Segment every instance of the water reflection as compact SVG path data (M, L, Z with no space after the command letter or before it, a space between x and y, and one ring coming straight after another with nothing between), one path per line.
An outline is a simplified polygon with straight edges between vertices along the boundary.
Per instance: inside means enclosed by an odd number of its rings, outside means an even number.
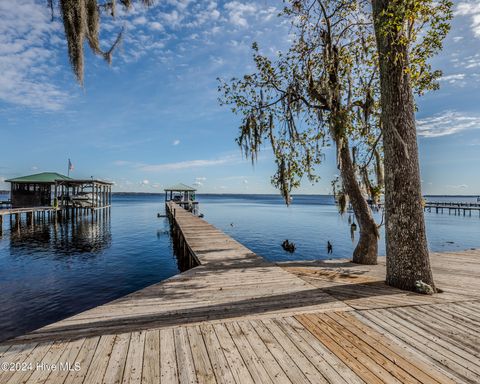
M33 219L33 223L21 222L17 226L13 225L10 231L10 252L13 256L17 255L24 256L27 250L35 249L48 252L43 255L50 258L52 254L62 256L81 255L87 253L89 257L93 257L112 245L110 209L103 209L89 215L74 214L59 220L53 216Z
M178 273L177 260L173 255L168 220L158 220L156 213L163 204L163 197L130 195L115 197L111 210L99 210L94 214L68 214L56 219L47 215L35 216L33 221L23 214L21 220L3 220L3 233L0 238L0 341L14 337L120 297L152 284L157 283Z

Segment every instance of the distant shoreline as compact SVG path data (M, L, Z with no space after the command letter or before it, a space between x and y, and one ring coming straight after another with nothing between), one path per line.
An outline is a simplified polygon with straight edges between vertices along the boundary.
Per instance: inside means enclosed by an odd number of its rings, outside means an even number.
M226 196L231 195L262 196L277 196L282 197L278 194L272 193L245 193L241 192L217 193L210 192L208 193L198 192L197 190L197 195L205 196L212 195L218 196L219 195L224 195ZM164 192L112 192L112 195L119 195L117 196L126 195L164 195ZM461 197L463 198L468 197L475 198L480 196L480 192L479 194L463 195L456 194L452 195L444 194L433 194L423 195L423 197ZM292 194L293 197L298 196L334 196L331 194Z
M203 193L197 191L197 195L205 196L212 195L216 196L221 195L227 196L231 195L262 196L280 196L279 194L271 193L245 193L241 192L235 193L236 192L222 193ZM423 195L423 197L444 197L475 198L480 196L480 192L479 194L471 194L467 195L455 194L451 195L447 194L433 194ZM112 192L112 195L118 196L127 195L164 195L164 192ZM334 196L329 194L292 194L293 197L298 196ZM9 194L11 190L0 190L0 194Z

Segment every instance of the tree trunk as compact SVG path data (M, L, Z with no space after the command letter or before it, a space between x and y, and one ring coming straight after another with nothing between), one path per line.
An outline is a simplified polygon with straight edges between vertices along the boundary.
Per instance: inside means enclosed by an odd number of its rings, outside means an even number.
M360 234L359 241L353 253L353 263L373 265L377 264L378 248L378 229L367 203L362 194L356 175L350 152L348 143L345 139L340 150L340 170L344 188L349 197L358 223L360 228Z
M380 68L381 102L382 113L381 117L384 147L385 187L385 218L386 228L387 284L406 290L415 290L415 282L420 280L429 285L435 290L430 264L423 212L414 107L414 101L408 69L408 46L401 40L406 38L403 30L393 33L393 28L389 28L392 17L387 15L393 10L388 8L392 0L372 0L374 21Z

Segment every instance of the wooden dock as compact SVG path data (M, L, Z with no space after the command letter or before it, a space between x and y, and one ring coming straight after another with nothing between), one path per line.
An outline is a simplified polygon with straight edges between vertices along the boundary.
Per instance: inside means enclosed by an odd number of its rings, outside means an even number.
M445 293L428 297L384 286L384 260L378 266L358 266L345 261L269 263L207 222L190 214L173 203L168 204L174 216L174 228L182 250L198 265L188 271L102 306L97 307L12 340L0 344L0 360L26 369L0 371L0 383L318 383L479 383L480 376L480 250L445 254L431 254L437 284Z
M435 211L435 213L444 213L444 209L448 214L461 215L463 212L463 216L467 215L472 216L472 212L478 211L480 218L480 203L469 203L461 202L463 203L447 202L426 202L424 207L424 211L431 212Z
M28 224L33 224L36 218L40 218L49 217L57 213L60 209L49 206L44 207L15 208L0 209L0 234L2 233L3 227L3 221L5 216L8 216L10 220L10 227L19 229L22 215L24 215L26 219Z
M0 216L14 215L21 214L47 213L50 212L56 211L59 209L49 206L45 206L47 207L38 207L16 208L12 208L0 209Z
M94 216L98 216L100 212L105 215L109 214L110 205L98 207L63 207L41 206L37 207L15 208L0 209L0 234L2 236L4 217L9 217L10 223L10 228L19 231L21 226L22 216L25 220L27 226L33 226L36 221L54 220L66 218L71 218L90 214L93 220Z

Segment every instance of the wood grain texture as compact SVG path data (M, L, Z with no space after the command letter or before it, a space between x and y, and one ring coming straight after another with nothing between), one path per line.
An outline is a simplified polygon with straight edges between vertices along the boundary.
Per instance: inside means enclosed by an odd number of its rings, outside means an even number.
M205 221L176 207L175 221L185 244L199 262L199 266L172 278L0 345L0 362L80 365L80 370L63 370L1 371L1 383L75 383L149 383L333 383L337 384L388 383L480 383L480 250L431 255L437 285L445 293L427 297L385 286L385 262L381 257L378 266L354 265L345 260L272 263L267 262Z

